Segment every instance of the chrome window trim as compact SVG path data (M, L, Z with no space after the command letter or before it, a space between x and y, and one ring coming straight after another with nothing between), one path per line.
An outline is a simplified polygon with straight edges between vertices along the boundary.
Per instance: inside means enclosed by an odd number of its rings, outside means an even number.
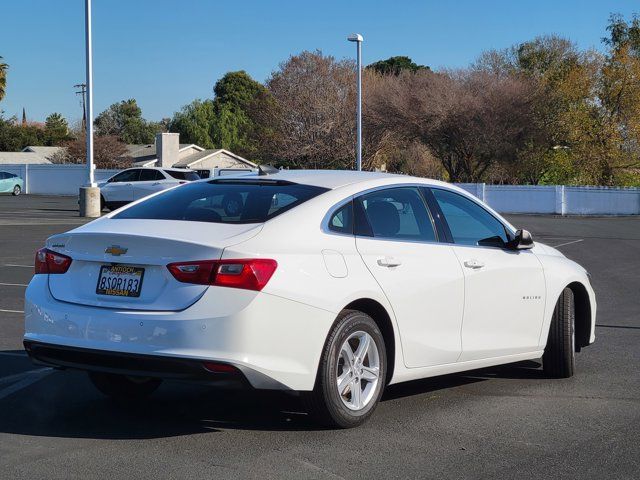
M321 223L321 231L326 234L358 238L367 238L404 243L438 244L443 245L486 249L484 248L497 249L503 251L512 251L501 247L484 246L476 245L466 245L453 242L449 242L444 239L435 241L413 240L409 240L381 237L369 237L360 235L340 233L329 229L329 222L334 213L347 203L351 201L355 201L357 197L381 190L385 190L393 188L412 187L444 190L461 196L476 204L502 225L509 234L515 236L515 232L491 212L485 208L481 201L467 192L462 193L453 189L444 186L425 183L410 182L408 183L402 183L378 186L363 190L340 201L333 205L326 213ZM434 222L431 210L425 199L424 201L429 215L432 222ZM434 230L438 236L437 229L434 224ZM446 222L446 215L443 220Z

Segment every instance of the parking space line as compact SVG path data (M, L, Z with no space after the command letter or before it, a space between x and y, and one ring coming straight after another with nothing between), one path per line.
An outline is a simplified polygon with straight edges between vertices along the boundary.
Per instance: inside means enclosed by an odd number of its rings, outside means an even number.
M14 267L29 268L33 268L33 265L29 265L13 264L5 264L1 266L8 267Z
M50 368L45 368L43 369L35 370L23 373L12 377L17 378L26 377L21 380L0 391L0 400L5 398L39 381L54 371ZM0 379L1 383L4 379Z
M579 239L577 240L576 240L564 243L557 245L556 245L552 248L556 248L572 244L578 243L584 241L584 239Z
M24 313L24 311L18 310L0 309L0 312L7 313Z
M11 283L6 283L0 282L0 286L13 286L22 287L26 287L29 285L25 284Z

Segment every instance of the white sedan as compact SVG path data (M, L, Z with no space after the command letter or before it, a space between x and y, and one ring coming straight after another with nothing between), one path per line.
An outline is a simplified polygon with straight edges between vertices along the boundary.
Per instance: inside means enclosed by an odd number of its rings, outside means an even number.
M99 184L101 196L101 209L107 208L113 210L133 201L163 190L168 189L187 182L200 179L197 173L189 169L171 168L142 167L127 169L117 173L106 181Z
M408 176L346 171L283 171L275 174L198 181L149 197L64 234L52 236L36 256L36 272L26 292L24 345L31 358L40 364L86 370L99 390L112 397L129 398L148 395L166 378L205 380L236 377L256 389L280 389L300 392L311 413L325 425L353 427L369 418L388 384L542 357L544 371L551 377L570 377L574 372L575 353L594 341L596 301L586 270L553 248L532 241L528 231L518 230L476 198L450 184Z

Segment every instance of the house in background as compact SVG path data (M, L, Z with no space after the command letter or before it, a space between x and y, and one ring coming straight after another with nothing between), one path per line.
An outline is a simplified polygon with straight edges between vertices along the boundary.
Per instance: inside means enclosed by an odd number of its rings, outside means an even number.
M55 156L63 151L65 147L55 146L26 146L21 152L29 152L37 154L44 159L52 162Z
M131 167L142 167L187 168L197 171L204 177L216 175L218 170L244 170L257 168L256 164L234 153L224 149L206 149L194 144L179 144L179 133L158 133L154 144L140 145L127 145L126 159L131 161ZM20 152L0 152L0 165L10 165L17 167L26 165L51 164L56 155L64 151L64 147L34 146L27 146Z
M37 147L28 147L20 152L0 152L0 166L5 165L42 165L51 164L50 160L39 153L26 149L29 148L39 148Z
M179 144L179 133L158 133L155 144L143 145L127 145L127 154L132 160L132 166L142 167L187 168L198 171L232 170L239 169L245 170L257 168L256 164L234 153L224 149L206 149L194 144Z

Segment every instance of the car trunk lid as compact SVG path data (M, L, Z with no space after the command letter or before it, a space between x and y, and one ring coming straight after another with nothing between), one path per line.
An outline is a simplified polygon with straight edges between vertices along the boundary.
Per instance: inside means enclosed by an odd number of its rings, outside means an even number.
M49 288L52 296L58 300L79 304L109 308L164 311L176 311L185 309L197 301L207 289L207 285L197 285L178 282L165 266L174 262L219 259L225 247L250 238L260 231L262 224L228 224L163 220L140 220L104 218L67 233L53 236L47 242L47 247L72 258L71 266L65 274L49 275ZM133 267L135 271L141 272L139 297L98 294L98 284L102 268L111 266Z

